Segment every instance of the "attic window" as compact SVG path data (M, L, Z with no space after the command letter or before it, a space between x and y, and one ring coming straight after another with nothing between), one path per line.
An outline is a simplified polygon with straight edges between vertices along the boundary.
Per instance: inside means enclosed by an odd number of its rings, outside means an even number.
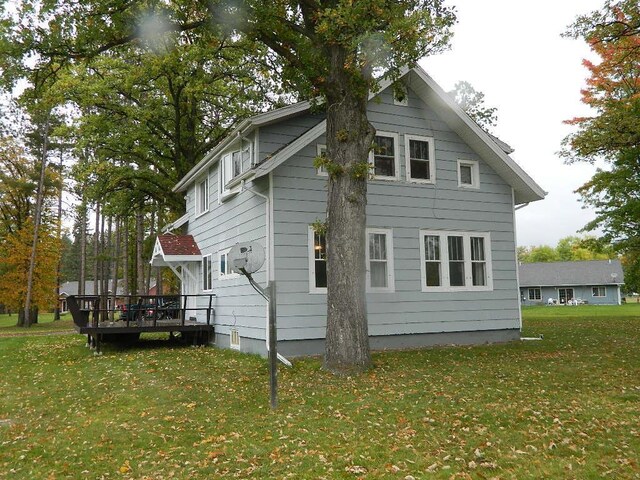
M221 200L225 200L225 198L239 192L239 187L232 188L228 185L235 179L251 168L251 145L247 144L244 148L227 153L221 157L219 170L220 184Z
M458 186L464 188L479 188L479 169L478 162L474 161L458 160Z
M394 105L402 106L408 106L408 92L407 87L403 84L397 84L393 86Z

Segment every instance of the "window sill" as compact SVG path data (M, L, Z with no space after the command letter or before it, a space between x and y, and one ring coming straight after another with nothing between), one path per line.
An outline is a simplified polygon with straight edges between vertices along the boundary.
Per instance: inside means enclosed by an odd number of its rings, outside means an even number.
M449 293L462 292L493 291L493 286L461 287L430 287L422 286L422 292L427 293Z

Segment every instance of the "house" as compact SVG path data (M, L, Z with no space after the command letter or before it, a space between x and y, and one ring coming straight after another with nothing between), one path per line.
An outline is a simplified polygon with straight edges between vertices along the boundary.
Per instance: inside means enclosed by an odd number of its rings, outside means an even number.
M522 303L526 305L549 303L549 299L558 304L576 303L603 304L621 304L622 300L620 288L624 281L622 266L619 260L598 260L590 261L524 263L519 265L520 288Z
M72 295L77 296L79 293L79 281L69 281L61 284L59 291L59 308L61 313L64 313L68 311L67 298ZM117 289L116 300L116 306L126 302L122 287L119 285ZM90 295L94 293L94 281L90 280L85 281L85 286L84 290L85 294ZM107 309L111 309L111 298L112 292L109 288L109 298L107 299L108 305ZM101 284L99 280L98 283L98 291L100 291Z
M514 207L542 199L546 194L509 155L511 148L480 129L420 67L408 70L400 79L407 93L399 99L388 82L369 100L368 117L378 131L370 157L373 168L368 188L367 221L367 307L372 349L397 348L453 343L464 344L505 341L519 338L521 323L517 273ZM152 264L170 266L182 279L183 293L214 293L216 345L265 355L267 305L242 276L233 273L228 260L229 249L238 242L255 241L265 248L266 264L253 276L258 283L277 282L278 351L285 355L323 354L326 322L326 245L324 235L313 230L312 223L325 219L327 174L313 167L313 159L325 151L325 116L305 101L247 119L197 164L173 189L185 195L186 213L157 239ZM184 255L166 252L167 238L173 236L175 242L196 242Z

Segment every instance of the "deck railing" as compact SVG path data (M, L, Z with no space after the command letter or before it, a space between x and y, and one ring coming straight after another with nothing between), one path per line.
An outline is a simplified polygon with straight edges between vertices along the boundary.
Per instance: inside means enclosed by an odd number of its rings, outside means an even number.
M68 296L67 303L75 324L79 327L91 326L96 328L102 324L113 324L120 321L125 327L134 326L150 325L156 327L159 322L184 326L186 321L197 317L197 312L204 311L206 315L206 324L211 325L215 318L215 311L213 307L214 294L206 295L130 295L117 297L118 305L109 305L114 296L106 295L86 295ZM198 299L205 299L206 306L198 306ZM189 305L189 298L195 299L194 306Z

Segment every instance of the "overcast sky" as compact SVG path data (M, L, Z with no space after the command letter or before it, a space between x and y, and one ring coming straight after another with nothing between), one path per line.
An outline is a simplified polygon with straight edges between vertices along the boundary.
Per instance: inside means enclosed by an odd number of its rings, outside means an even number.
M564 165L558 154L562 140L572 129L562 124L563 120L588 113L588 109L580 102L580 89L584 87L588 73L581 63L583 58L590 56L589 47L582 41L560 37L577 15L602 8L602 0L539 0L535 2L522 2L510 0L449 0L457 9L458 22L450 51L421 61L421 66L448 92L458 80L466 80L477 90L485 94L486 105L498 108L498 125L492 132L516 149L512 156L548 194L546 198L519 210L517 216L517 239L519 245L555 245L560 238L574 234L595 216L592 211L583 209L575 190L590 178L596 168L587 164Z

